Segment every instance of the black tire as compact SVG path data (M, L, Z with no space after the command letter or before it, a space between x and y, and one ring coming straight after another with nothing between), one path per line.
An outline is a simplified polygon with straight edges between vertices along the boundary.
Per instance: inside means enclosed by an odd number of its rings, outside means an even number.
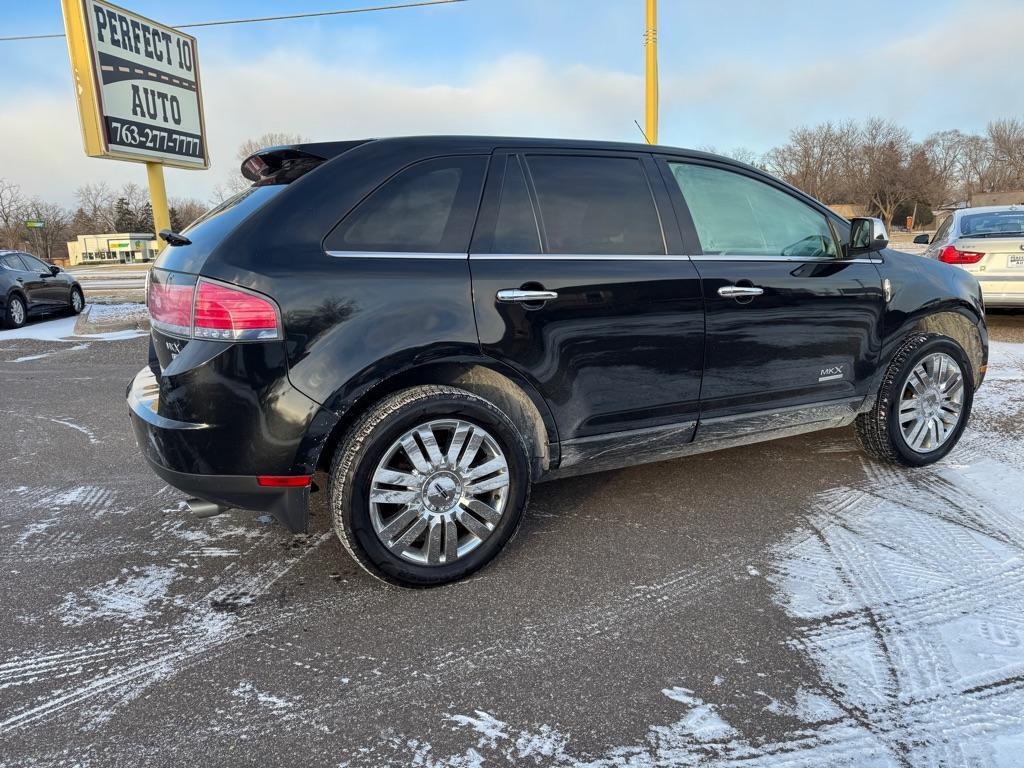
M27 321L27 307L24 300L18 294L12 294L8 298L5 312L3 318L3 325L5 328L12 329L23 327ZM15 305L20 308L20 314ZM20 321L15 318L20 316Z
M531 482L527 448L519 431L505 413L484 398L451 386L429 385L403 390L385 398L374 406L353 425L335 453L331 468L329 501L335 530L341 542L357 562L372 575L386 582L406 587L431 587L453 582L474 573L492 560L517 531L528 501ZM508 494L503 514L491 532L476 548L447 564L423 565L409 562L388 549L374 530L369 495L373 473L390 446L407 431L433 419L457 418L483 428L493 437L503 453L508 466Z
M931 464L945 457L957 444L970 417L975 385L972 366L962 347L953 339L935 334L915 333L906 340L897 351L887 369L880 386L877 398L871 410L858 416L855 422L856 433L863 449L874 458L895 464L916 467ZM948 439L932 451L919 452L912 449L903 435L899 422L899 403L908 380L915 367L924 357L937 352L943 352L950 356L959 367L964 384L963 402L959 421Z
M82 291L78 286L73 286L69 295L69 300L68 313L72 315L78 315L83 311L85 306L84 295ZM78 309L75 305L75 301L76 295L79 300Z

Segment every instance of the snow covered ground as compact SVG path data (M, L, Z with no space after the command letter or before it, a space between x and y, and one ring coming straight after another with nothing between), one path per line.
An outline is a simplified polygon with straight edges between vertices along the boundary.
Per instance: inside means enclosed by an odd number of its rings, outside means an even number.
M1019 766L1024 744L1024 321L995 316L989 375L962 443L944 462L923 470L902 470L866 460L847 429L536 487L524 529L496 564L461 585L426 592L391 589L366 577L341 551L318 500L311 535L294 538L270 519L240 512L206 521L190 519L179 495L142 466L123 413L124 384L145 363L145 341L62 341L59 329L40 338L0 338L0 435L9 449L0 471L0 766L266 765L467 767L517 764L571 768L681 766Z

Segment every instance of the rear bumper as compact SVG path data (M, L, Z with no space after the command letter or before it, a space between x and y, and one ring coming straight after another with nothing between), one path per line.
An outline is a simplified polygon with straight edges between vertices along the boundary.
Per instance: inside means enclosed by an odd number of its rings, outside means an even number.
M326 426L320 418L304 425L306 429L292 436L292 460L287 467L272 458L280 454L282 446L277 444L262 451L252 443L255 434L249 431L247 451L231 450L229 442L242 440L243 425L221 425L180 421L160 414L160 382L147 366L135 376L127 389L127 404L134 433L140 450L153 471L170 485L187 495L220 505L270 513L294 532L305 532L308 526L310 487L266 487L258 484L257 474L308 475L313 473L315 461L304 448L310 431ZM267 457L266 466L250 466L249 458L261 452Z
M1024 307L1024 276L988 275L972 273L980 284L986 307L1003 308Z

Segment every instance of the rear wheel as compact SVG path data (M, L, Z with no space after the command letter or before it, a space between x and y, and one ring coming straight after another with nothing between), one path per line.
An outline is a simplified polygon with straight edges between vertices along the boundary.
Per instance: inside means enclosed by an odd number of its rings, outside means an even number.
M8 299L5 313L3 318L5 327L10 328L19 328L23 326L27 319L27 310L24 300L18 295L11 295Z
M862 446L874 457L906 466L922 466L936 462L950 452L959 440L970 414L974 388L972 368L962 348L951 338L930 334L916 334L904 342L889 365L872 410L856 419L857 434Z
M468 576L492 560L517 530L530 492L529 464L525 444L514 424L500 409L481 397L451 386L421 386L399 392L378 403L354 425L336 454L331 471L330 500L336 533L354 558L374 576L399 585L417 587L440 585Z

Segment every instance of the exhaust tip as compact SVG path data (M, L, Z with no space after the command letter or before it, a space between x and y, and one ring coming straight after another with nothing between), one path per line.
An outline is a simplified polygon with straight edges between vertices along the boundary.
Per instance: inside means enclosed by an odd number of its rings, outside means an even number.
M226 511L228 507L203 500L194 498L190 498L186 502L187 507L193 516L199 518L207 518L216 516Z

